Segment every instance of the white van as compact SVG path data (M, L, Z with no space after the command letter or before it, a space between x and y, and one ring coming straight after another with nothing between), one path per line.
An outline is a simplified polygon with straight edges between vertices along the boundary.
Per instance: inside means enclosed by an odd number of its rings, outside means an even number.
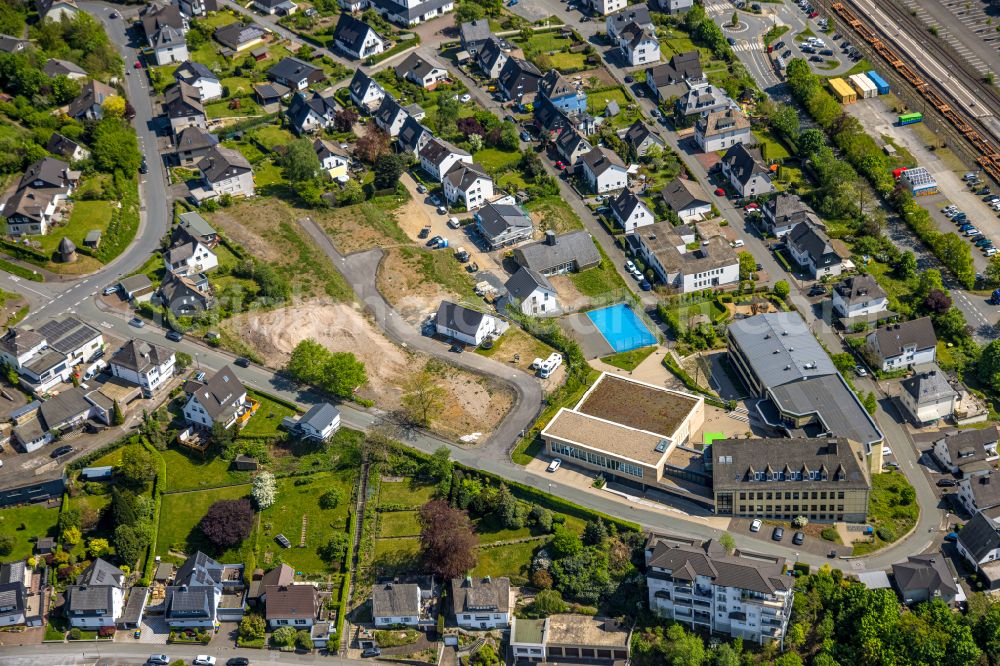
M738 239L733 242L732 242L731 246L734 248L741 248L745 246L745 244L743 240L742 239Z

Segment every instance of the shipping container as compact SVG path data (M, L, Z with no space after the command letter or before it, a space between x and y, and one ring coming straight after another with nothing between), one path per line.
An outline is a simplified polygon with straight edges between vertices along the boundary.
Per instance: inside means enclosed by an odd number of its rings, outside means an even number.
M860 98L865 99L876 97L878 94L875 84L864 74L855 74L848 77L851 84L857 92Z
M851 86L841 78L835 78L828 81L830 87L835 97L843 104L851 104L857 102L857 94Z
M900 125L905 125L917 123L922 122L923 118L922 113L918 112L903 114L898 116L898 121Z
M875 84L879 95L890 93L890 88L887 82L873 70L866 72L866 76Z

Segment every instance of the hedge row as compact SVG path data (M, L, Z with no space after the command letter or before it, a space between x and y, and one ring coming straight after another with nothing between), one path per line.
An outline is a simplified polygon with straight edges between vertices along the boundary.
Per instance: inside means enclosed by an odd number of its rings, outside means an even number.
M114 177L115 184L121 198L119 207L113 208L111 220L101 240L99 248L93 255L104 264L108 262L123 252L136 236L139 226L139 217L138 180L136 175L126 179L120 171L116 171Z
M372 66L401 52L412 47L419 45L420 41L419 36L415 35L413 39L398 42L391 48L386 51L370 57L365 62L365 66Z

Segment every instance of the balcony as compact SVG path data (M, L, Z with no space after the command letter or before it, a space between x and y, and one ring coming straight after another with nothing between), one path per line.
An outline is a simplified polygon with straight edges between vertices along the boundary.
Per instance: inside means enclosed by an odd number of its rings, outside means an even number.
M241 406L237 412L236 424L238 428L244 427L253 415L256 413L260 406L260 402L248 397L245 403Z
M691 595L693 591L691 587L677 586L675 584L674 591L676 594L680 594Z
M712 588L706 588L695 586L694 591L694 595L702 597L711 598L712 594Z
M696 599L694 601L694 606L701 608L707 608L705 609L712 608L710 602L702 600Z
M687 599L675 598L674 602L675 606L680 606L688 608L692 608L692 601Z

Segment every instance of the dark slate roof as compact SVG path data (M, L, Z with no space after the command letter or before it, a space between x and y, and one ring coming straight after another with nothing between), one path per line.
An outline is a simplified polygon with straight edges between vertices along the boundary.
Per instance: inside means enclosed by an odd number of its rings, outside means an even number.
M47 76L54 77L61 75L86 75L86 71L74 63L66 60L51 58L46 63L43 70Z
M738 144L728 149L722 161L736 177L737 181L744 185L755 175L768 175L766 170L762 164L760 154L757 149L748 149L742 144Z
M644 3L641 3L628 6L624 9L607 17L607 20L611 22L619 29L633 22L642 25L651 25L652 21L648 6Z
M313 585L290 585L284 586L270 585L265 588L266 602L265 616L267 620L284 619L316 619L318 607L317 590Z
M675 212L711 203L707 195L697 182L678 177L666 185L660 194L666 204Z
M514 251L519 264L543 273L552 268L572 261L581 266L593 265L600 262L600 255L590 234L585 231L575 231L557 237L556 245L549 245L543 241L521 246Z
M491 35L479 49L478 56L480 63L488 69L492 68L498 59L505 55L502 43L499 38Z
M253 88L259 97L266 99L282 98L291 92L290 88L278 82L264 82L262 83L254 84Z
M198 382L190 381L185 385L185 391L196 395L198 402L206 411L213 421L226 421L235 408L232 404L237 397L245 393L245 388L236 375L232 367L228 365L218 371L203 384ZM195 557L200 556L211 559L199 552ZM188 565L192 558L188 559L184 566ZM179 571L178 579L184 578Z
M123 571L101 558L96 558L88 568L77 577L77 585L115 585L118 580L124 580L125 576Z
M461 191L465 193L478 179L492 179L480 165L474 163L456 162L449 170L445 176L446 180Z
M498 85L513 99L517 99L523 94L532 94L537 92L542 75L535 65L521 58L510 57L501 69L498 78Z
M491 237L495 237L503 233L513 226L522 227L533 227L530 217L526 215L522 209L514 205L488 203L475 214L483 231Z
M295 127L301 127L311 111L324 119L328 114L335 112L335 108L330 100L319 93L314 91L311 95L307 95L301 92L295 94L287 110L287 114L290 121Z
M667 62L647 69L647 80L652 79L657 88L690 79L701 79L702 71L699 52L696 50L676 54Z
M567 129L559 134L555 142L560 153L566 156L570 155L577 150L580 146L584 146L586 151L592 150L592 146L580 132L572 129Z
M168 26L179 30L183 29L184 20L177 6L170 3L157 1L147 5L140 10L140 21L147 40L151 40L158 31Z
M976 508L982 511L1000 505L1000 472L994 469L991 469L985 473L975 475L962 481L963 484L968 483L974 502Z
M420 596L420 589L418 585L410 583L387 583L385 584L376 584L372 592L372 605L373 615L377 617L418 617L420 612L419 600Z
M118 94L115 89L99 81L94 80L90 80L82 87L80 95L69 104L68 111L68 115L75 117L79 116L89 110L94 106L100 106L106 98Z
M31 43L26 40L21 39L5 34L0 34L0 51L7 53L13 53L29 45ZM47 71L45 73L50 76L55 76ZM48 67L46 64L46 71Z
M787 591L792 589L795 580L783 574L783 565L775 561L750 559L737 554L731 555L714 539L698 545L680 545L664 540L658 540L651 547L647 565L672 572L674 580L694 580L696 576L705 576L711 579L714 585L743 589L766 595Z
M311 64L294 57L286 57L268 69L267 75L271 78L278 80L297 81L311 76L318 72L322 74L322 69Z
M638 148L647 138L652 137L654 141L660 145L664 145L664 141L647 125L641 119L635 121L628 129L624 135L623 140L634 148Z
M796 195L783 192L765 202L763 209L775 222L776 226L785 226L786 221L790 221L794 219L803 220L806 213L811 212L808 206Z
M75 150L81 147L80 144L58 133L53 133L48 143L46 149L50 152L65 157L71 157Z
M506 577L488 577L453 578L451 582L452 594L452 608L455 613L469 613L484 612L505 613L510 611L510 580Z
M928 590L933 594L936 590L943 596L954 596L958 594L959 589L954 576L949 568L944 555L938 552L907 557L907 562L892 565L892 571L898 588L905 595L908 590Z
M920 371L901 382L901 388L912 396L917 405L931 404L948 397L955 397L957 394L948 381L944 373L935 366L933 369ZM995 431L993 441L996 441ZM979 431L966 431L970 433Z
M363 97L370 87L373 85L381 89L381 87L377 82L359 69L356 70L349 86L351 92L359 98Z
M980 512L975 515L958 533L958 540L962 547L978 562L982 562L989 552L1000 547L1000 529L995 522Z
M844 381L838 372L770 388L770 395L783 412L799 415L807 415L816 414L831 434L867 445L882 441L883 435L857 398ZM823 358L828 358L825 352L820 347ZM779 365L778 372L783 369Z
M442 301L437 312L435 320L437 325L469 335L475 335L486 315L481 312L447 301Z
M641 199L626 188L611 202L610 206L613 213L619 220L625 220L641 205L645 206Z
M210 183L214 183L237 175L252 170L250 163L238 150L215 145L198 163L199 168Z
M387 126L391 125L399 113L407 113L390 94L386 94L374 115L377 120Z
M902 354L905 346L915 344L918 351L936 347L937 341L932 322L928 316L879 328L874 332L882 358L889 358Z
M0 584L4 584L17 583L24 587L25 574L27 569L25 560L18 560L8 563L0 564Z
M168 620L173 619L181 620L186 619L213 619L213 609L215 602L215 586L171 586L166 588L166 594L164 603L165 609L165 615Z
M346 12L343 12L339 19L333 35L333 40L343 42L352 52L360 53L364 45L364 43L369 31L375 32L368 24Z
M546 97L550 99L557 99L568 96L577 94L577 87L568 80L557 70L551 68L542 78L539 84L539 92Z
M400 148L411 152L416 150L422 137L426 134L433 136L432 132L411 116L408 116L401 127L397 139Z
M806 490L823 488L844 489L868 489L870 485L866 457L860 446L843 438L818 437L814 438L716 439L711 446L713 470L713 489L718 490L772 490L777 489ZM758 472L783 475L777 479L757 481L754 476ZM809 477L811 472L818 472L821 478L813 480ZM802 473L801 479L794 476ZM790 474L794 480L788 480Z
M200 62L188 60L181 64L173 73L175 79L192 85L199 80L204 79L209 79L219 81L219 78L206 66Z
M875 278L870 275L865 274L850 277L837 284L834 289L848 305L864 302L886 297L886 293L879 285Z
M600 147L596 147L580 157L582 161L595 176L599 176L613 167L617 167L623 170L626 169L625 165L619 157L612 151L606 148Z
M818 226L808 221L802 221L790 230L786 238L786 243L800 252L808 255L816 267L820 268L841 263L842 259L836 252L825 232Z
M177 570L174 582L174 586L187 585L215 585L221 583L223 567L220 563L198 550L194 555L190 556ZM216 376L220 375L224 372L232 372L228 366L220 370ZM214 377L208 381L213 382Z
M63 391L42 403L40 410L43 419L48 429L58 428L73 419L90 411L92 405L85 399L83 389L78 386L68 390Z
M649 40L656 41L655 33L650 29L637 23L633 22L626 25L619 34L621 38L625 40L628 45L631 49L635 49L643 42Z
M425 15L434 15L435 11L453 3L453 0L425 0L422 2L408 6L392 0L370 0L370 4L375 7L389 13L403 18L409 22Z
M95 586L72 586L67 589L66 611L73 615L80 614L84 615L105 614L113 611L113 586L107 585L97 585Z
M151 42L151 46L157 49L174 45L186 43L184 34L182 30L171 26L164 26L156 33L154 38Z
M444 139L434 138L427 143L420 151L419 155L422 159L426 159L431 163L435 165L440 165L445 158L452 154L456 154L468 157L469 153L458 148Z
M220 142L217 136L197 126L188 126L183 129L178 136L176 142L176 150L179 152L192 151L210 148L217 145Z
M445 69L445 67L431 59L423 57L415 52L408 55L401 63L394 68L396 75L402 78L407 77L411 75L421 80L435 69Z
M236 22L217 28L213 34L214 38L225 46L229 47L235 50L244 44L262 38L266 35L266 31L261 27L254 24Z
M50 157L46 157L28 166L18 185L18 190L30 186L35 188L34 181L42 181L41 187L60 188L64 187L69 183L71 173L69 164L65 161Z
M204 116L204 107L201 101L199 90L193 86L182 81L179 82L167 90L164 97L164 107L167 114L170 118L181 118L195 114Z
M1000 437L1000 429L995 425L986 428L958 431L948 435L944 439L951 461L955 464L980 460L984 460L987 456L985 445L996 443Z
M468 22L461 24L460 31L460 37L463 45L475 44L488 40L493 35L488 21L486 18Z
M541 274L525 267L520 267L507 281L504 286L507 290L509 297L513 299L523 300L528 297L539 287L546 290L553 291L555 290L547 278Z
M19 582L0 584L0 607L13 609L12 613L24 613L26 609L23 584Z
M339 417L340 413L336 406L326 402L314 405L301 417L298 424L307 424L319 431L321 431L328 427Z
M111 363L138 372L144 372L153 367L162 365L168 361L173 354L172 350L141 340L133 339L128 341L114 353L111 359Z

